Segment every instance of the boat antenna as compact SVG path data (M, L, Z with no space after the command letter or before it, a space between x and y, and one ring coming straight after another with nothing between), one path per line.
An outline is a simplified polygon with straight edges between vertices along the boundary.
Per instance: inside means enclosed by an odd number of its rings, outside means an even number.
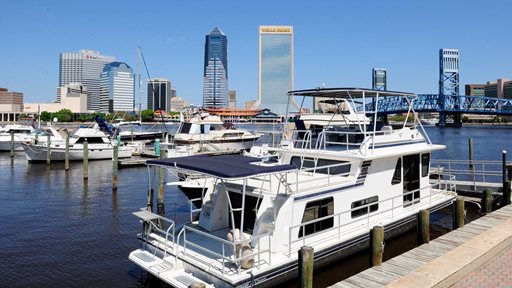
M148 79L152 79L150 76L150 74L146 63L144 55L143 55L141 47L139 45L139 50L141 57L142 60L145 68L145 70L147 74ZM168 130L164 120L163 117L162 113L160 113L160 116L166 132L168 132ZM148 94L148 97L152 97L155 95L155 90L153 85L151 85L152 95L150 96Z

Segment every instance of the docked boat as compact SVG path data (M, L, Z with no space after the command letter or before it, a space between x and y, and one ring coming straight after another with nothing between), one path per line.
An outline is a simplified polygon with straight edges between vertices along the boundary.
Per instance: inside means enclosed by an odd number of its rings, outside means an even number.
M142 246L130 253L129 259L144 270L174 287L185 287L195 282L217 287L242 287L257 286L268 287L298 276L298 250L306 245L314 248L315 269L368 247L370 230L375 226L384 226L386 238L393 237L414 227L419 210L428 209L432 212L452 204L456 196L453 185L429 180L431 152L446 148L431 142L421 125L396 129L376 122L377 111L365 111L365 115L373 119L371 123L359 122L355 127L326 127L314 139L310 129L290 131L291 138L282 142L281 148L271 148L277 159L236 155L200 155L147 161L150 183L148 191L152 190L152 174L163 168L177 176L182 174L191 175L185 181L199 190L198 199L190 199L189 221L157 214L152 211L153 194L149 192L147 206L133 214L143 221L143 230L138 236ZM358 99L364 106L371 101L379 102L379 97L398 96L408 98L411 111L405 118L414 117L413 105L416 95L410 93L351 88L326 88L288 92L291 97L324 97L328 99ZM167 185L181 185L178 181Z
M23 149L20 143L26 143L30 142L33 138L30 134L34 133L34 129L32 126L16 124L11 125L7 125L3 127L0 127L0 151L11 151L11 142L12 138L11 134L14 134L14 151L22 151Z
M260 136L244 130L226 128L224 122L217 116L211 115L207 113L197 114L186 122L182 122L173 138L171 143L161 144L169 150L176 149L176 152L188 150L188 155L199 153L206 153L211 152L215 153L220 152L224 153L229 152L233 153L251 149L254 143ZM174 152L173 150L170 154L171 156Z
M438 119L434 118L421 118L420 121L422 124L422 125L427 126L434 126L438 123Z
M371 120L367 117L363 111L355 111L354 107L348 99L326 99L318 101L319 108L317 113L303 113L299 115L299 120L304 121L305 128L309 129L313 129L316 127L324 128L330 126L351 126L364 123L369 124Z
M69 144L69 160L83 160L84 143L87 139L88 145L88 160L113 159L113 149L114 145L102 131L95 125L95 127L89 128L80 128L70 137ZM41 142L36 144L34 143L29 144L23 143L22 146L26 154L27 160L31 162L43 161L47 160L48 142ZM65 159L66 144L65 141L50 141L50 156L51 161L64 161ZM118 158L122 158L131 157L132 148L127 146L119 146Z
M162 131L142 131L142 121L120 121L112 124L114 128L116 134L120 135L120 139L123 141L133 140L131 141L144 140L152 140L162 138Z

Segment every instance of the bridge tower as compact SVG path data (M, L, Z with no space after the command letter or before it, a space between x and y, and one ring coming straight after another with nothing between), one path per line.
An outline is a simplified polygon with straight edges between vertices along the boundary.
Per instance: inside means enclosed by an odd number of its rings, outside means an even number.
M461 120L460 113L446 113L447 101L452 101L459 102L457 97L450 98L446 96L459 95L459 53L458 49L443 49L445 48L439 50L439 99L438 97L439 104L439 126L447 126L447 116L453 117L453 126L461 126ZM454 103L454 110L458 110L460 106L459 103Z
M386 91L387 89L387 72L385 68L372 68L372 89L377 90Z

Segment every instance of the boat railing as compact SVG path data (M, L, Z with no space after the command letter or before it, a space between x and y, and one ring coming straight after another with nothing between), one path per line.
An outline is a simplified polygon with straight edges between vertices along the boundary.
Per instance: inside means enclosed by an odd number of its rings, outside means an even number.
M318 166L317 165L316 161L314 167L303 168L289 173L294 173L296 181L291 180L287 177L287 182L290 189L292 193L296 193L300 191L299 187L303 186L303 184L311 182L321 182L327 185L335 184L337 182L345 182L347 176L350 176L350 171L351 163L341 163ZM332 174L333 170L340 167L348 167L348 172L341 173L337 174ZM312 176L318 174L322 174L322 176L312 177L301 180L297 180L303 178L298 176L306 173ZM340 180L335 182L334 179ZM292 189L293 186L296 189Z
M333 233L334 236L341 240L342 236L350 233L368 231L372 228L372 223L387 218L393 221L400 212L405 212L406 209L417 209L418 204L426 205L432 203L433 197L440 194L444 194L447 192L454 192L449 188L453 186L447 183L436 183L417 189L386 199L373 202L344 211L335 214L329 215L289 227L288 230L288 257L292 257L294 252L301 248L292 248L293 244L303 242L300 246L304 246L308 244L308 240L320 234L314 233L306 235L306 226L332 219L334 225L330 228L321 230L323 234L332 231L337 231L337 235ZM382 206L388 206L391 208L380 209L371 213L371 206L375 205ZM353 211L365 211L365 217L362 215L352 217ZM425 191L430 192L422 196L421 191ZM347 217L351 220L346 221ZM451 179L456 180L453 176ZM418 192L419 196L415 195Z
M291 143L292 147L300 149L311 149L312 145L312 134L310 130L291 130Z
M228 263L234 264L235 266L237 275L239 275L242 269L241 262L248 259L254 259L255 266L259 268L261 265L266 264L271 265L271 255L272 251L271 240L272 233L267 233L249 237L248 239L244 239L231 241L219 237L207 232L185 225L184 225L178 236L177 243L179 247L181 234L183 237L183 257L190 257L200 261L201 260L190 252L191 248L195 249L216 258L221 266L220 272L223 274L230 270ZM256 246L257 250L245 255L242 255L243 247L255 242L258 244ZM187 234L195 233L201 236L202 245L198 243L194 243L190 236L187 239ZM206 238L217 244L217 248L220 248L220 250L208 248L204 241L205 237ZM260 242L264 239L262 238L267 238L268 243L266 248L261 248ZM262 254L266 254L268 259L262 259ZM176 253L176 257L178 257L178 253ZM209 262L208 265L212 266Z
M254 133L260 136L255 142L255 144L260 145L265 145L272 148L277 148L280 146L283 135L283 132L279 130L271 130L273 131L265 130L256 130Z
M203 198L199 197L201 198L197 198L191 199L189 200L190 222L192 223L194 219L194 213L200 212L203 209L201 208L194 208L195 204L196 203L203 200Z
M156 242L151 243L158 248L161 248L164 252L164 259L167 255L167 253L169 246L173 251L175 248L174 244L175 242L175 223L174 221L157 214L151 212L146 208L141 208L140 210L145 212L146 218L141 220L144 224L144 228L142 236L142 239L144 239L146 244L147 244L152 233L157 235L165 239L165 242L157 238L153 238ZM163 223L167 223L167 227L165 227ZM156 254L156 248L155 251Z
M449 160L433 159L431 166L431 174L438 179L444 179L448 175L455 175L458 181L464 181L470 183L473 187L477 187L480 183L501 183L503 174L502 165L503 165L502 161L480 160Z

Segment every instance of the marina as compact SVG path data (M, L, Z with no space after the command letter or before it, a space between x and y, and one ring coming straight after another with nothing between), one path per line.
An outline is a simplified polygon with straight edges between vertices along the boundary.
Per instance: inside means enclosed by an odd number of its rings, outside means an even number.
M42 163L27 163L23 152L16 152L13 159L8 153L0 153L0 164L4 172L0 177L1 182L8 184L0 186L0 213L2 218L14 220L2 223L2 230L6 232L6 245L0 252L0 261L6 272L0 275L2 282L11 283L15 286L39 286L51 284L55 287L69 287L78 281L85 286L97 286L100 278L102 286L121 287L164 287L162 281L142 271L126 257L133 249L136 239L134 235L140 231L140 227L131 214L147 202L147 184L139 178L146 178L147 170L144 166L119 170L119 184L117 193L112 193L111 161L102 160L89 163L89 181L84 182L82 176L82 163L70 162L70 170L66 173L63 162L56 162L49 165ZM428 126L427 131L433 142L446 144L447 149L433 153L433 159L468 159L467 138L473 138L475 159L488 161L499 159L503 149L512 151L507 139L496 137L509 131L507 127L467 127L449 131ZM368 257L363 254L348 259L316 272L314 280L315 287L326 287L367 268ZM171 188L165 196L173 200L166 207L165 215L172 217L176 216L184 221L190 217L188 199L175 188ZM385 256L406 252L406 247L414 247L416 242L414 233L387 242ZM442 211L433 214L431 232L439 236L451 230L451 209L447 214ZM260 130L272 131L272 126L247 125L242 127L253 131ZM39 242L39 247L29 248L25 243ZM491 146L485 144L488 137L497 139ZM287 282L287 286L297 287L297 282ZM468 203L468 213L479 214L471 210ZM55 272L47 274L48 268ZM83 274L84 268L88 271L87 275Z

